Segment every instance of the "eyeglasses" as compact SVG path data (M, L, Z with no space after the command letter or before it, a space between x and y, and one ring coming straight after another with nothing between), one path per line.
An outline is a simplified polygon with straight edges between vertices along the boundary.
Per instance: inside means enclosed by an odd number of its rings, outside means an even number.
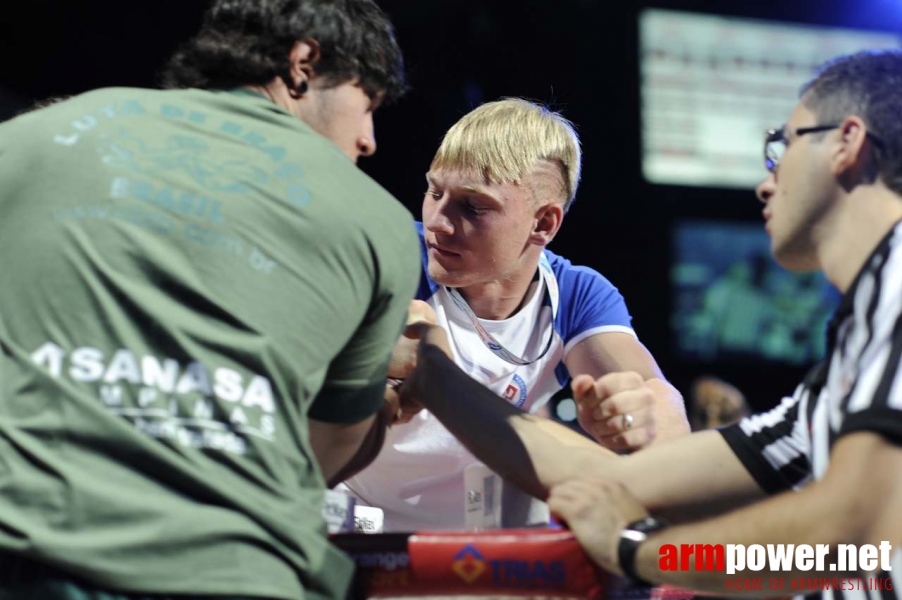
M768 130L765 137L764 150L764 160L767 170L775 174L781 159L787 148L788 144L785 127ZM839 128L841 123L820 125L795 129L794 133L796 137L811 133L821 132ZM878 148L883 149L884 145L880 138L870 132L865 133L875 144Z

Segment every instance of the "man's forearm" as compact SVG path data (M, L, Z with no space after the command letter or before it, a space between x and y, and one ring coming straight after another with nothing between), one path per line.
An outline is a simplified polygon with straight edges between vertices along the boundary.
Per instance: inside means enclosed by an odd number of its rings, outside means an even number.
M701 590L724 593L726 577L782 578L811 577L844 577L850 574L829 570L829 565L839 563L833 555L824 556L825 572L798 569L798 563L772 568L768 560L763 570L738 572L731 575L712 570L696 570L694 553L686 570L661 570L661 545L671 544L682 553L684 545L740 545L744 546L773 544L817 546L824 545L834 551L839 543L880 545L885 540L895 545L902 536L902 525L897 517L902 509L902 484L894 477L875 478L870 474L897 472L902 462L902 452L876 434L856 433L843 437L834 448L830 468L824 478L799 492L789 492L706 521L666 529L653 536L639 548L636 565L638 574L649 581L675 584ZM765 590L770 595L787 595L776 591Z
M497 473L536 497L545 499L551 486L579 477L606 478L621 482L646 506L675 521L685 520L702 512L719 511L742 504L761 495L761 491L717 431L703 432L658 444L627 457L621 457L561 425L520 411L465 374L437 348L426 348L420 358L417 397L476 457ZM696 468L703 459L706 469Z
M566 428L549 420L529 415L509 404L463 372L440 349L428 348L421 354L419 369L423 369L423 381L428 382L428 388L416 391L420 400L470 452L494 471L532 495L544 499L552 485L575 476L588 468L597 469L602 476L606 461L616 461L620 458Z
M723 551L730 544L748 547L756 543L763 546L778 544L798 546L809 545L814 549L819 544L829 545L835 550L836 544L852 540L843 522L845 518L843 507L832 498L825 498L824 490L810 488L800 493L790 492L757 504L705 521L668 528L653 536L639 548L636 565L637 571L642 578L658 583L666 583L701 591L724 594L728 591L727 582L736 578L764 578L766 582L772 577L789 579L799 577L849 577L849 573L797 569L795 560L791 565L791 570L772 570L770 562L766 562L763 570L753 571L747 568L731 574L705 565L705 557L718 545ZM768 584L764 589L755 591L753 595L789 595L786 590L772 590ZM662 557L676 556L680 562L668 565L673 568L662 571ZM823 564L835 563L836 559L827 557ZM709 547L709 551L695 552L696 548Z
M325 422L311 419L308 424L310 444L328 486L333 487L343 480L361 470L375 458L381 448L385 435L386 422L379 413L374 417L370 417L358 423L349 424Z
M646 383L654 393L657 410L662 417L656 431L655 442L681 437L691 432L687 416L683 397L675 387L665 380L658 378L646 379Z

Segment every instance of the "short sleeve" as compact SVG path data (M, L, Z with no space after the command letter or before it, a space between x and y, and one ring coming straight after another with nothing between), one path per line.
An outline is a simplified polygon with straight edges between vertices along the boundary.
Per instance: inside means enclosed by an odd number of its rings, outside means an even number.
M587 267L572 265L569 261L546 250L546 255L558 282L560 297L560 307L555 318L555 327L564 341L564 356L579 342L596 334L610 332L619 332L635 335L631 323L631 318L623 297L614 285L597 271Z
M746 418L735 424L721 428L720 432L730 447L761 488L770 494L801 487L810 480L810 441L803 421L800 417L800 396L803 392L801 385L795 396L784 398L780 405L769 411Z
M390 240L369 238L369 247L375 284L373 297L364 319L348 343L331 363L323 386L308 414L312 419L337 423L351 423L358 422L376 413L382 405L390 355L403 330L410 302L413 298L420 276L419 245L412 223L408 220L407 229L394 232Z

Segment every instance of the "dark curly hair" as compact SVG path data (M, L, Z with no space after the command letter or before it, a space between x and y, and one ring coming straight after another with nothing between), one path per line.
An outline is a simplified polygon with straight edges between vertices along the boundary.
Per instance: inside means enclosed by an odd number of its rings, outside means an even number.
M397 99L405 90L403 59L390 22L382 10L371 0L214 0L197 35L178 50L161 73L161 85L166 88L228 89L246 85L262 85L279 76L291 87L289 52L298 40L315 40L319 45L319 57L314 66L315 72L331 87L355 79L371 97L382 94L385 102Z
M902 90L902 50L882 50L878 51L866 51L834 59L821 66L816 77L802 88L802 103L816 115L819 122L824 124L841 121L847 116L856 115L866 123L869 131L880 141L875 150L875 160L871 170L884 184L898 195L902 194Z

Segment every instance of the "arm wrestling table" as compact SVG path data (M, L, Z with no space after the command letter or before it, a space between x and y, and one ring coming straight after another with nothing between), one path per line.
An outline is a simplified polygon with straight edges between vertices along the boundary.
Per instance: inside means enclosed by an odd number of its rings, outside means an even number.
M592 563L571 532L561 529L530 528L472 532L439 532L372 534L349 533L332 535L331 540L354 559L357 569L351 593L351 600L364 600L368 598L434 598L438 597L519 598L575 598L591 600L643 600L684 599L694 597L691 592L665 586L652 588L636 587L601 570Z

